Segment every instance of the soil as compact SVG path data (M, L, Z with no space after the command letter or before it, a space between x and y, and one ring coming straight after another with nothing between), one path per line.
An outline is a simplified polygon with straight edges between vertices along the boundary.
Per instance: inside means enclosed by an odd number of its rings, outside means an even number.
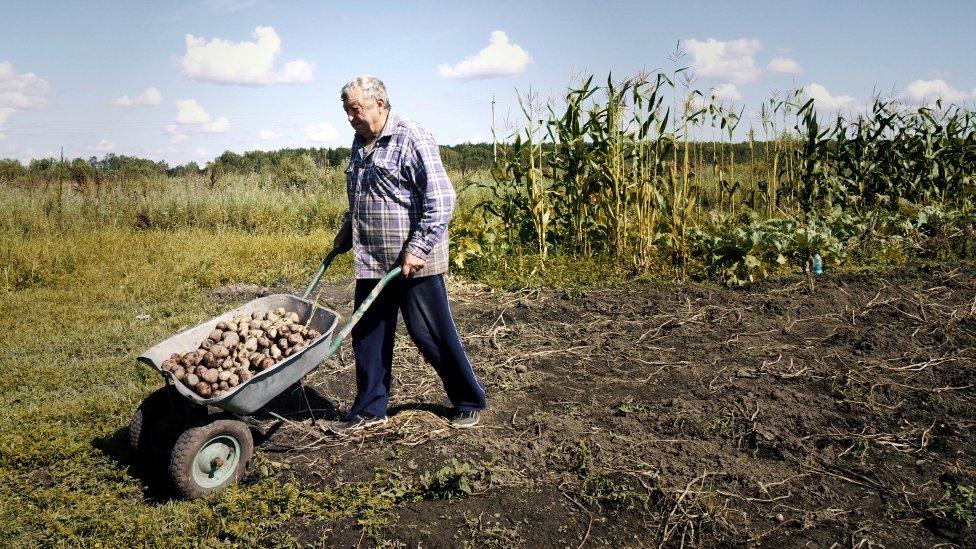
M454 431L444 418L450 407L438 379L401 330L396 348L390 422L381 430L341 441L325 436L315 425L337 418L354 396L354 369L350 345L275 404L279 413L291 420L262 440L259 452L292 466L280 476L311 487L334 487L386 477L426 488L423 496L406 499L387 512L388 521L367 533L357 521L341 524L288 523L285 529L309 545L352 546L378 539L395 546L726 546L909 547L976 544L973 527L965 522L976 509L963 490L976 484L976 391L976 275L971 264L823 275L811 293L800 278L767 282L743 289L698 285L645 284L573 294L551 291L500 293L453 278L448 286L455 320L490 402L478 428ZM324 287L320 299L348 317L353 285L348 281ZM446 480L467 478L470 490L460 491L429 481L439 474Z

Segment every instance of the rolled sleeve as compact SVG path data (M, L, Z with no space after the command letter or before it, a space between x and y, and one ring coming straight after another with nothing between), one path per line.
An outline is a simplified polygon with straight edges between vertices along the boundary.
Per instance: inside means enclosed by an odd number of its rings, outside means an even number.
M415 175L413 183L422 199L420 219L406 243L405 250L418 257L425 259L434 247L445 235L455 207L456 195L452 184L443 166L437 144L429 132L423 131L414 135L412 157Z

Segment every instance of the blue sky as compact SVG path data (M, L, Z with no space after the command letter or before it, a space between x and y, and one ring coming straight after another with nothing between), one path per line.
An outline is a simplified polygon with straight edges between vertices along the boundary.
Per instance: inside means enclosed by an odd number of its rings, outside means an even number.
M517 113L515 90L536 90L543 98L562 93L573 74L587 71L603 81L611 70L616 77L672 66L667 57L680 40L687 53L684 63L697 69L699 88L712 89L754 112L772 89L802 85L828 109L858 109L875 90L917 103L937 96L972 104L976 96L976 56L972 52L972 29L976 27L976 2L564 2L500 1L482 5L471 2L295 2L247 0L206 0L190 2L0 2L0 156L20 159L56 155L63 145L66 156L92 156L112 152L166 160L173 165L191 160L204 162L223 152L301 146L347 146L353 136L337 101L340 86L358 74L372 74L385 80L394 108L429 127L441 144L491 139L491 97L496 97L498 120Z

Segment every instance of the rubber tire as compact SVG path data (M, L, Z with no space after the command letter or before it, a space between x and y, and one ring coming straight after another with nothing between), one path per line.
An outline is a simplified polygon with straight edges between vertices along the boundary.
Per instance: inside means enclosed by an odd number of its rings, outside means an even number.
M244 475L247 463L253 454L254 448L253 437L248 426L239 420L223 418L217 416L183 432L175 443L169 462L170 479L177 492L186 499L197 499L237 483ZM218 436L229 436L235 438L240 447L240 454L235 470L222 484L212 487L204 487L194 481L192 471L196 457L205 444Z
M168 385L157 390L144 399L131 418L129 426L129 447L137 460L157 460L168 461L171 449L182 432L188 427L207 415L206 409L189 402L172 386ZM164 418L172 420L168 423L164 422Z

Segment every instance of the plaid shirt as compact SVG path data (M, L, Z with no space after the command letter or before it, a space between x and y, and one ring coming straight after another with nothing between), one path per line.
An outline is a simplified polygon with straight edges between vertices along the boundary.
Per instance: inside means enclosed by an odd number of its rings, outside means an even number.
M346 170L347 190L350 209L345 215L343 223L351 223L356 279L380 279L402 260L405 250L426 261L425 267L413 276L426 276L444 273L448 267L448 226L455 204L455 192L441 161L438 147L430 132L417 123L403 118L391 110L384 128L373 144L372 150L367 152L362 138L357 135L353 140L350 163Z

